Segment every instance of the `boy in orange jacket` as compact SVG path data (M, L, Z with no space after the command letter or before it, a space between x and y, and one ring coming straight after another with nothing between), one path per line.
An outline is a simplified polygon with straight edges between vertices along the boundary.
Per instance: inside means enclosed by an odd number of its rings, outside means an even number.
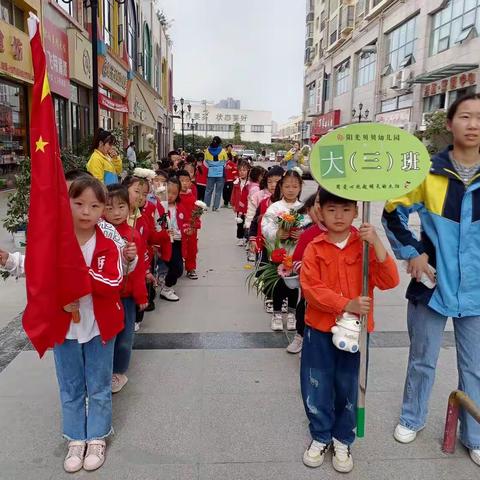
M332 463L336 471L346 473L354 469L350 448L355 438L357 393L360 353L341 350L333 344L331 330L343 314L355 315L368 314L368 332L373 331L373 290L376 286L382 290L394 288L400 281L395 261L390 257L372 225L364 223L358 231L350 229L358 213L356 202L338 197L324 190L319 191L319 216L327 231L319 234L306 248L303 258L301 272L301 286L307 305L305 320L306 324L301 361L301 389L312 440L303 457L304 464L310 467L319 467L323 462L325 454L332 444L333 450ZM362 241L370 243L369 282L369 296L362 296Z

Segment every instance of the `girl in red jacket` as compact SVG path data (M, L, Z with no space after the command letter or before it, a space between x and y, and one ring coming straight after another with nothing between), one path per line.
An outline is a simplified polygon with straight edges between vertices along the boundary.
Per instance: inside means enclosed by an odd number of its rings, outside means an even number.
M182 241L185 235L185 228L189 226L186 223L187 213L180 201L179 195L181 189L179 180L175 177L171 177L168 181L168 213L170 225L170 236L172 240L172 255L170 261L166 262L168 270L165 280L165 284L160 293L160 298L173 302L179 301L179 298L173 288L176 284L178 279L183 275L183 270Z
M228 157L225 167L225 181L223 193L224 207L228 208L231 199L233 187L233 182L237 179L238 175L238 171L237 164L236 160L232 153L227 153Z
M136 305L141 312L148 306L148 298L145 280L146 270L144 261L140 261L133 271L127 267L122 285L121 296L125 318L125 327L116 337L114 352L112 384L112 394L120 391L128 381L126 374L129 366L133 342L136 317ZM129 213L129 196L127 188L119 184L107 185L108 193L104 216L106 220L114 226L125 241L135 243L139 258L143 259L145 254L145 244L138 232L128 225L127 220Z
M198 199L203 201L204 199L208 177L208 168L204 164L204 152L200 152L196 154L196 171L195 175L196 183L198 194Z
M124 314L120 296L123 277L122 266L122 253L115 242L105 236L97 223L103 214L106 198L104 186L93 177L83 176L72 183L69 192L75 232L90 274L92 290L90 294L64 307L66 312L79 312L72 319L63 343L54 345L54 353L56 370L59 386L63 420L63 434L69 441L69 449L63 465L67 472L76 472L83 468L90 471L98 468L104 464L106 445L105 439L112 433L112 395L111 391L112 369L115 337L124 327ZM136 259L136 247L130 244L123 253L129 261Z
M238 178L233 183L233 187L231 201L233 209L236 215L237 229L237 246L245 246L245 231L244 226L248 203L248 179L250 167L247 161L240 161L238 165Z

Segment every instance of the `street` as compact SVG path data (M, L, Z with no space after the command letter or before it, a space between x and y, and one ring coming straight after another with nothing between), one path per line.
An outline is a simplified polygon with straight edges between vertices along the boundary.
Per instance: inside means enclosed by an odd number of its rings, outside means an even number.
M135 341L128 385L113 398L114 434L110 442L105 465L93 475L81 470L74 478L62 470L66 442L61 437L60 407L52 353L48 352L42 361L24 340L18 315L25 304L24 282L10 279L0 287L0 340L8 343L9 353L0 357L0 480L81 478L162 480L327 479L345 478L333 470L329 456L323 466L314 470L303 466L302 455L310 439L299 387L299 358L284 351L291 333L273 333L270 329L270 316L264 312L262 300L246 290L245 279L249 272L243 249L235 246L235 221L231 210L222 208L218 213L206 213L200 235L198 280L181 279L178 290L181 302L171 303L156 299L156 311L147 314ZM427 426L413 444L401 445L391 437L400 409L409 344L406 329L404 292L409 278L402 272L402 283L396 290L376 295L376 332L371 336L367 401L366 437L354 443L352 450L356 468L347 478L369 480L472 479L478 477L478 470L459 443L455 455L443 455L441 447L448 394L457 387L456 358L450 321L441 352ZM372 221L384 238L379 219L383 205L374 204ZM14 248L8 235L0 231L0 247L9 249ZM316 183L307 180L302 197L316 190ZM1 195L0 214L4 214L5 198Z

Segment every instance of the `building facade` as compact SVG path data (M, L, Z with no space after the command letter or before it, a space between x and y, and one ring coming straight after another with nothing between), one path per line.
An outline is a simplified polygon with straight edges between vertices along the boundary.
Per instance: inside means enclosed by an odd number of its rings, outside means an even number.
M304 134L304 140L314 141L334 126L359 121L376 121L397 126L412 132L423 129L425 125L425 114L440 109L446 109L457 97L466 93L478 91L479 57L477 52L480 45L480 0L307 0L303 118L309 127Z
M184 135L191 135L193 124L194 128L194 134L203 137L219 136L226 140L233 139L235 131L235 125L238 124L240 129L240 135L242 140L270 144L272 137L272 112L266 111L251 110L234 108L222 108L218 107L212 102L202 102L185 100L184 109L188 103L192 106L190 112L186 109L184 117ZM177 114L174 119L174 125L175 133L182 133L182 124L181 117L177 109Z
M301 115L290 117L288 121L283 123L278 124L277 130L273 138L277 141L302 141L302 127L304 128L305 123Z

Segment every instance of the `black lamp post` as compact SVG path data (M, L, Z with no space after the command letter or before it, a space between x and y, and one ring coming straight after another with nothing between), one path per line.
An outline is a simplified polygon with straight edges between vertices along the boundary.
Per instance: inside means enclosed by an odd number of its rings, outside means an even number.
M196 152L195 151L195 142L194 133L195 129L198 129L198 122L192 121L191 123L187 123L187 128L190 128L192 133L192 153Z
M180 97L180 107L181 121L182 141L182 150L185 150L184 131L185 124L184 123L184 117L185 113L184 104L184 99ZM178 109L178 105L175 103L173 107L175 112L176 113ZM191 109L191 105L189 104L185 107L187 107L187 111L190 113Z
M352 109L352 119L358 119L358 123L359 123L363 120L361 119L367 119L369 115L369 110L367 109L365 110L363 114L362 115L363 107L363 103L360 103L358 106L358 115L356 109Z

